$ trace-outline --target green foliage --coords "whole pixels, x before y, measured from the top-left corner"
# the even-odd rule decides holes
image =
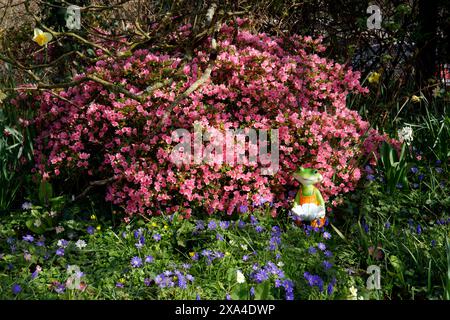
[[[391,192],[395,189],[398,184],[402,184],[406,189],[409,186],[407,178],[407,173],[408,165],[406,161],[406,157],[405,152],[406,148],[406,144],[403,144],[399,157],[396,150],[392,146],[385,142],[383,142],[381,148],[381,152],[380,157],[383,170],[386,181],[386,191]]]

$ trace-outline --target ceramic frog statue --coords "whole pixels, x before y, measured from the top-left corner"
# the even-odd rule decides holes
[[[324,179],[322,176],[317,170],[310,168],[306,168],[300,167],[294,174],[294,178],[301,183],[300,189],[296,195],[293,208],[292,209],[293,213],[299,217],[303,221],[312,221],[318,219],[323,219],[325,215],[325,206],[323,198],[319,190],[313,185],[320,182]]]

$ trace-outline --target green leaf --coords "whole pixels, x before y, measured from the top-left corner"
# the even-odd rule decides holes
[[[42,204],[48,204],[50,198],[51,199],[53,196],[53,191],[52,186],[48,181],[42,180],[40,184],[39,191],[39,199]]]
[[[255,299],[258,300],[267,300],[269,295],[269,293],[270,285],[268,281],[266,281],[262,283],[257,285],[255,288]]]
[[[392,254],[389,258],[391,264],[397,272],[401,272],[403,268],[403,265],[401,261],[397,256],[393,255]]]
[[[338,235],[339,237],[345,241],[347,241],[347,240],[340,230],[331,223],[330,224],[331,226]]]
[[[249,295],[249,293],[248,288],[246,284],[240,284],[236,286],[231,293],[231,296],[233,300],[244,300],[248,299]]]

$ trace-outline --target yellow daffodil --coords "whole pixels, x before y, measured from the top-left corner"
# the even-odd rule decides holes
[[[417,103],[421,101],[421,97],[414,95],[411,97],[411,101],[414,103]]]
[[[90,218],[92,220],[96,220],[96,216],[95,215],[91,215]]]
[[[152,222],[151,226],[154,227],[156,227],[158,225],[154,222]]]
[[[120,278],[122,279],[119,279],[120,284],[121,283],[125,283],[126,280],[124,278]]]
[[[164,228],[165,229],[167,230],[168,229],[168,225],[165,225]]]
[[[45,32],[37,28],[35,28],[34,31],[34,36],[32,40],[38,44],[38,45],[42,46],[46,45],[51,41],[53,37],[51,33]]]
[[[192,258],[195,254],[195,252],[189,252],[189,254]]]
[[[230,252],[226,251],[225,254],[225,256],[229,256],[230,254]]]
[[[377,72],[371,72],[369,76],[368,75],[368,79],[369,83],[378,83],[380,78],[381,74]]]
[[[99,225],[95,228],[99,231],[101,230],[101,226]]]

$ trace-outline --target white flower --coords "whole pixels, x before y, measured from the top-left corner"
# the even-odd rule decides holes
[[[60,226],[57,226],[56,228],[55,226],[55,230],[57,234],[61,233],[65,230],[64,227]]]
[[[58,240],[57,244],[59,247],[63,247],[63,248],[67,247],[68,243],[65,239],[60,239],[62,240]]]
[[[78,240],[75,244],[75,246],[79,248],[80,250],[88,245],[86,243],[85,241],[80,239],[81,240]]]
[[[32,203],[30,202],[24,202],[22,205],[22,209],[24,210],[28,210],[32,209]]]
[[[54,217],[58,214],[54,211],[50,211],[49,216],[53,218]]]
[[[277,264],[277,266],[281,268],[282,267],[284,266],[284,263],[281,261],[280,260]]]
[[[70,274],[72,274],[80,271],[80,270],[79,266],[75,265],[68,265],[67,269],[67,273]]]
[[[241,284],[244,283],[245,283],[246,279],[245,281],[245,277],[243,273],[239,270],[237,270],[237,283]]]
[[[248,249],[247,245],[243,244],[240,245],[243,250],[247,250]]]
[[[34,29],[34,34],[33,41],[37,43],[41,46],[47,45],[52,39],[53,38],[52,34],[43,31],[37,28]]]
[[[353,286],[349,288],[350,294],[347,298],[349,299],[347,300],[357,300],[357,295],[358,289]]]
[[[43,224],[42,223],[40,219],[36,219],[34,223],[34,226],[39,227]]]
[[[399,140],[402,142],[406,142],[404,143],[409,144],[413,141],[413,131],[412,127],[408,126],[406,126],[399,130],[398,131]]]

